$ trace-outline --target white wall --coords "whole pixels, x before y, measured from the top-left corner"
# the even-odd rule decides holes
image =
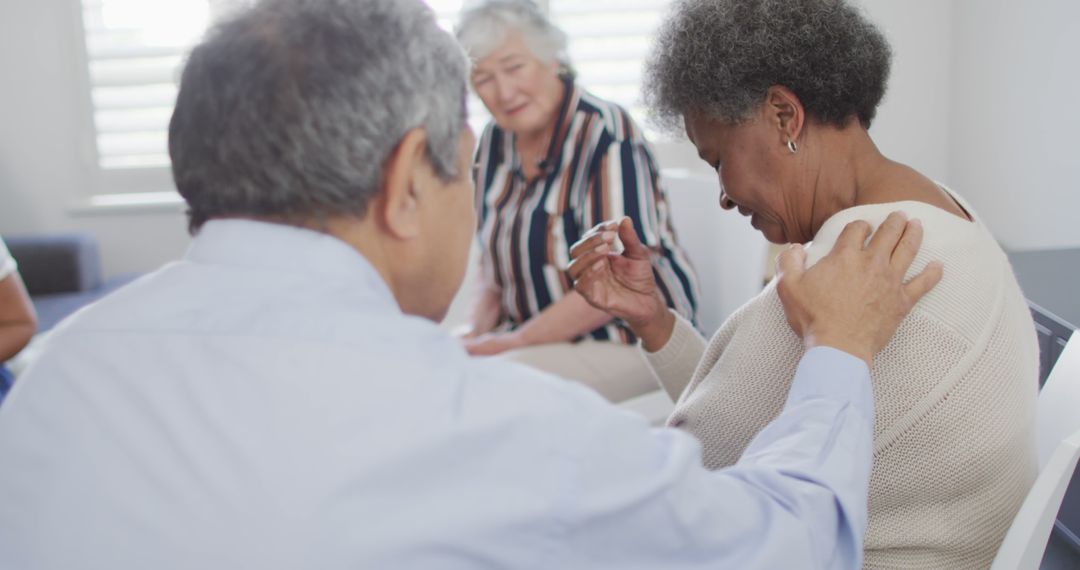
[[[968,198],[1006,248],[1018,250],[1080,247],[1080,102],[1080,65],[1076,62],[1080,49],[1080,38],[1075,29],[1080,17],[1080,3],[1075,0],[955,0],[953,80],[950,129],[953,139],[950,169],[951,183]]]
[[[887,91],[871,129],[871,133],[880,150],[891,159],[907,164],[934,179],[947,182],[949,173],[950,140],[948,124],[951,62],[948,56],[951,50],[950,31],[953,21],[952,1],[939,0],[860,0],[867,15],[885,34],[893,50],[893,63]]]
[[[882,27],[893,46],[895,60],[890,85],[872,132],[884,153],[954,187],[968,198],[1007,247],[1020,249],[1080,246],[1080,193],[1076,192],[1080,171],[1076,133],[1080,132],[1080,109],[1069,97],[1080,91],[1080,79],[1069,59],[1080,52],[1080,41],[1066,28],[1080,17],[1080,4],[1072,0],[859,0],[871,18]],[[78,0],[9,0],[0,2],[0,224],[0,233],[84,229],[99,235],[107,274],[148,270],[182,254],[188,240],[180,209],[92,214],[74,212],[93,177],[87,148],[89,121],[81,59]],[[666,162],[696,168],[693,153]],[[722,244],[717,244],[715,255],[722,255]]]
[[[0,0],[0,179],[0,233],[13,233],[82,230],[93,232],[100,239],[105,275],[148,270],[182,254],[188,240],[182,211],[177,207],[151,212],[86,214],[83,207],[92,179],[92,159],[86,148],[90,120],[85,84],[85,70],[81,67],[78,0]]]

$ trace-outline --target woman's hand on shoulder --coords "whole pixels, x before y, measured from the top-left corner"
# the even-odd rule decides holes
[[[655,321],[668,311],[653,275],[652,251],[639,241],[629,217],[600,223],[572,246],[570,253],[572,260],[568,268],[574,287],[591,305],[625,321],[635,331]]]

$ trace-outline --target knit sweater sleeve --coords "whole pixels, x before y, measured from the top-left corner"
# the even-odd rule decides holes
[[[706,347],[705,340],[692,324],[676,311],[670,310],[675,317],[675,324],[670,339],[660,350],[653,352],[641,349],[655,376],[673,401],[677,401],[691,380]]]

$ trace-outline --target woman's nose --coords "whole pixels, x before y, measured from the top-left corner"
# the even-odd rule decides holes
[[[508,102],[513,99],[514,91],[511,84],[506,78],[496,76],[495,83],[497,94],[497,99],[502,103]]]

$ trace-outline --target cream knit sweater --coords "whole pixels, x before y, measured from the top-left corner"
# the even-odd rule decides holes
[[[865,569],[986,569],[1036,475],[1033,433],[1034,402],[1037,390],[1038,350],[1033,323],[1007,258],[981,221],[969,222],[923,202],[901,202],[857,207],[837,213],[824,224],[807,251],[810,265],[828,252],[846,223],[862,218],[877,227],[891,211],[902,210],[925,223],[924,244],[908,275],[916,275],[931,259],[945,262],[944,280],[920,302],[902,324],[891,342],[876,356],[872,370],[876,409],[874,457],[869,496],[869,525],[865,542]],[[774,283],[730,317],[708,344],[685,320],[679,319],[672,338],[660,351],[646,355],[663,386],[678,404],[667,424],[689,431],[703,442],[705,466],[717,469],[735,463],[754,435],[781,412],[802,349],[801,343],[787,325]]]

